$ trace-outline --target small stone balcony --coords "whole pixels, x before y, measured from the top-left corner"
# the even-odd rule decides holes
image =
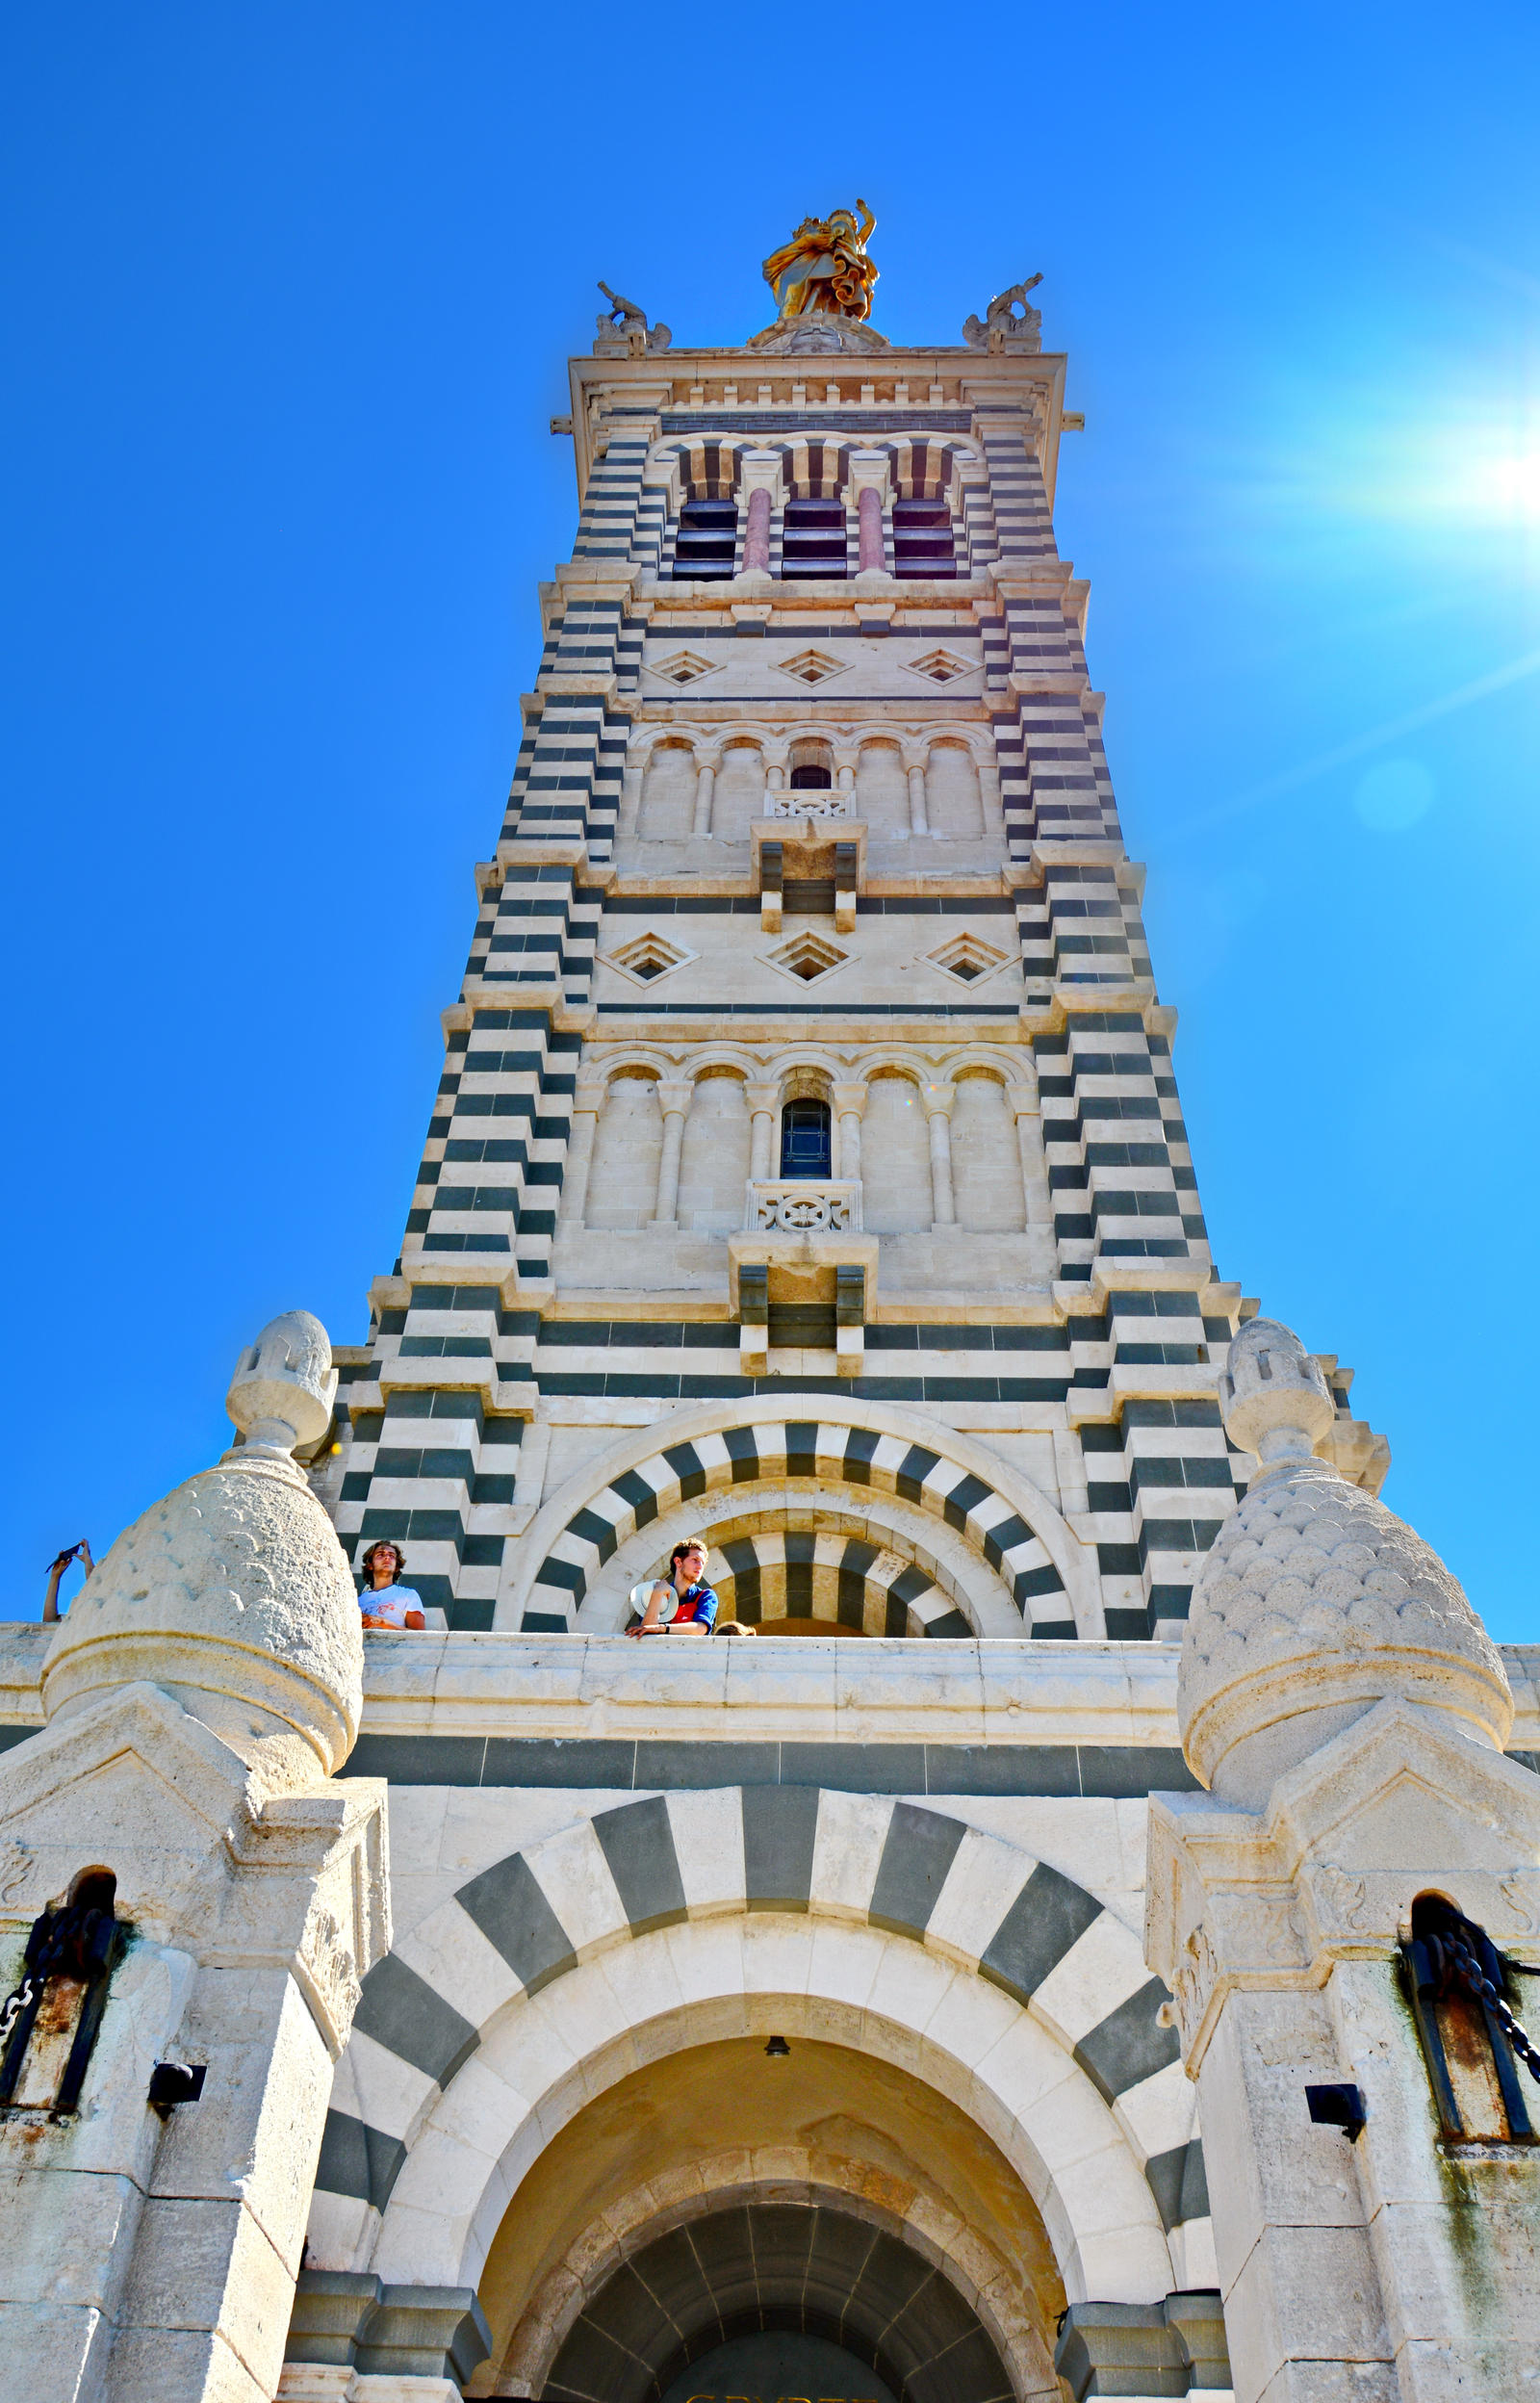
[[[768,789],[765,795],[764,817],[775,820],[802,819],[854,819],[857,814],[854,793],[845,789]]]
[[[862,1230],[860,1179],[827,1180],[803,1178],[748,1181],[745,1232],[779,1232],[801,1236],[846,1234]]]

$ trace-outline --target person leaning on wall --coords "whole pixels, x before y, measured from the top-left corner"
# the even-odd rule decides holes
[[[668,1575],[654,1583],[643,1617],[626,1630],[629,1637],[678,1636],[711,1636],[718,1610],[718,1596],[706,1578],[706,1547],[701,1538],[686,1538],[676,1544],[670,1556]],[[672,1588],[677,1599],[677,1610],[669,1621],[660,1616]]]
[[[366,1585],[358,1599],[364,1628],[400,1632],[424,1630],[427,1621],[419,1593],[400,1583],[405,1562],[399,1547],[390,1540],[378,1540],[365,1551],[361,1563]]]

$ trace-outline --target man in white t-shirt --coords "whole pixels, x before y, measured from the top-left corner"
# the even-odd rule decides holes
[[[379,1540],[364,1553],[361,1565],[367,1583],[359,1600],[363,1627],[401,1632],[424,1630],[426,1621],[420,1594],[400,1583],[404,1563],[399,1547],[390,1540]]]

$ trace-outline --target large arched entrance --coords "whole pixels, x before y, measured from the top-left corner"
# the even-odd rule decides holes
[[[966,2111],[894,2061],[808,2035],[788,2017],[791,2030],[693,2045],[632,2070],[581,2109],[528,2166],[491,2243],[478,2287],[495,2344],[483,2376],[491,2391],[544,2397],[546,2403],[659,2403],[690,2365],[751,2335],[802,2336],[843,2350],[866,2380],[846,2390],[860,2403],[885,2386],[896,2403],[988,2403],[1052,2383],[1047,2355],[1065,2294],[1040,2211],[1009,2161]]]
[[[1201,2278],[1213,2256],[1192,2096],[1135,1933],[1115,1911],[1045,1860],[925,1805],[836,1791],[761,1787],[670,1794],[621,1803],[475,1869],[371,1970],[335,2087],[310,2220],[312,2265],[477,2290],[493,2343],[473,2393],[542,2397],[572,2332],[623,2272],[647,2247],[708,2218],[772,2207],[831,2214],[890,2238],[953,2290],[980,2325],[1017,2402],[1056,2395],[1052,2336],[1065,2304],[1095,2296],[1145,2305]],[[676,2347],[720,2342],[732,2310],[770,2306],[713,2289],[672,2323]],[[936,2355],[893,2370],[913,2403],[947,2403]],[[668,2369],[651,2350],[635,2356],[643,2395]]]

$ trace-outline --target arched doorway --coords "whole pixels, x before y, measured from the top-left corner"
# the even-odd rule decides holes
[[[421,1925],[370,1973],[335,2088],[309,2225],[313,2266],[371,2270],[383,2281],[475,2287],[493,2342],[475,2392],[539,2398],[574,2324],[642,2248],[698,2220],[767,2203],[827,2210],[894,2238],[959,2291],[1022,2396],[1053,2393],[1052,2336],[1066,2303],[1092,2296],[1154,2303],[1213,2261],[1194,2101],[1134,1929],[1048,1861],[938,1812],[877,1796],[762,1786],[652,1796],[571,1823],[503,1858],[491,1851]]]
[[[992,2403],[1022,2385],[1050,2384],[1051,2331],[1066,2297],[1040,2209],[999,2148],[967,2110],[897,2062],[808,2034],[794,2012],[763,2032],[683,2046],[607,2085],[534,2155],[504,2209],[478,2284],[494,2342],[487,2390],[560,2403],[660,2403],[686,2369],[749,2336],[811,2338],[845,2351],[865,2383],[811,2390],[866,2403],[885,2387],[894,2403]],[[735,2388],[734,2393],[807,2393],[807,2388]]]
[[[691,2403],[717,2389],[716,2370],[745,2374],[745,2357],[760,2356],[759,2375],[783,2363],[792,2373],[818,2368],[840,2383],[816,2390],[826,2403],[876,2403],[883,2393],[901,2403],[1012,2403],[1012,2385],[980,2319],[941,2269],[926,2261],[901,2239],[835,2208],[763,2201],[706,2214],[645,2244],[617,2269],[570,2328],[543,2389],[543,2403]]]

